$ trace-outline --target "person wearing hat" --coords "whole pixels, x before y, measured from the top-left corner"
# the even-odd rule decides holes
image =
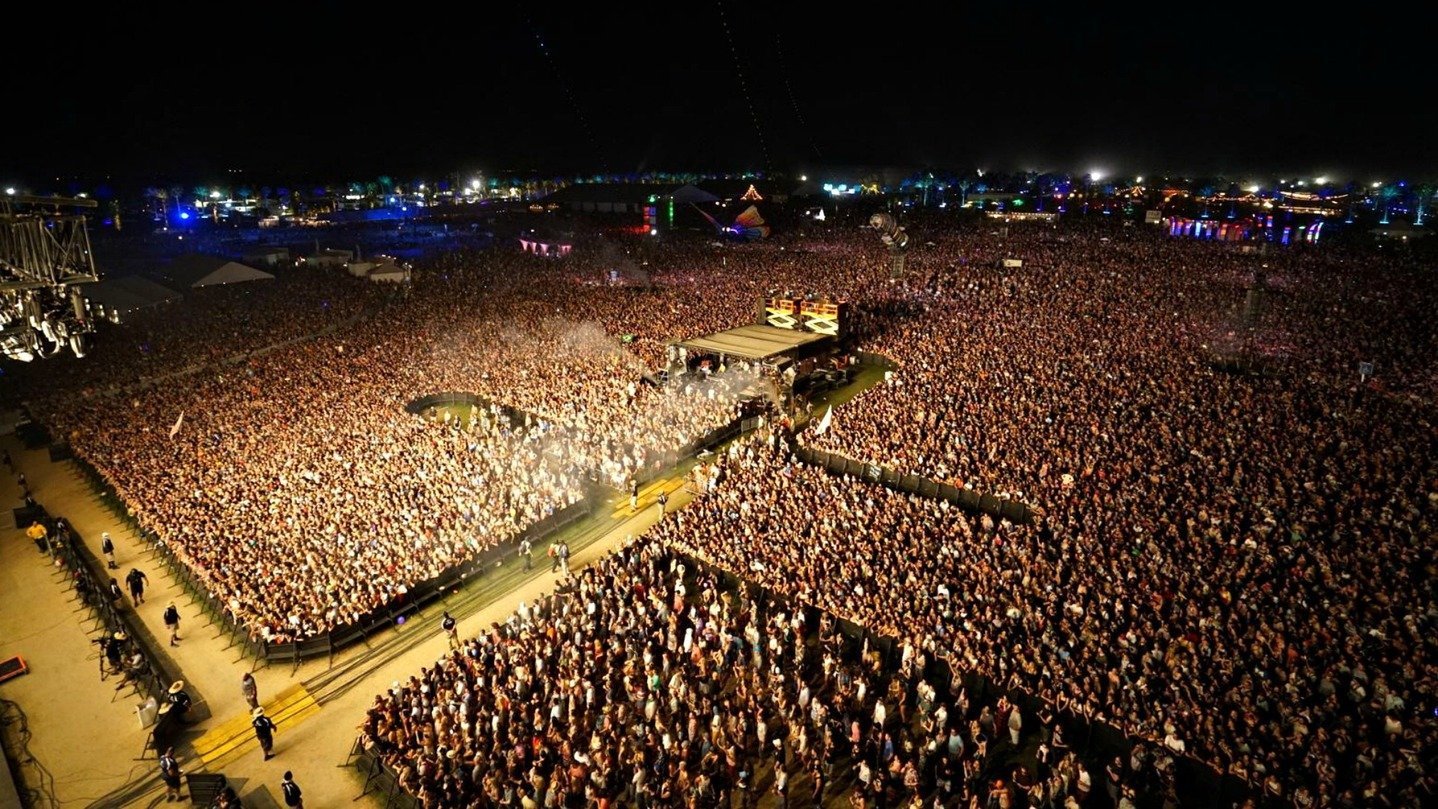
[[[286,771],[283,776],[281,787],[286,806],[296,809],[303,809],[302,790],[293,780],[292,772]]]
[[[257,739],[264,753],[264,760],[272,759],[273,735],[277,725],[265,715],[263,707],[257,707],[252,712],[252,724]]]
[[[175,801],[181,799],[180,791],[181,787],[181,771],[175,758],[173,747],[168,747],[160,757],[159,762],[160,773],[166,788],[166,801]]]
[[[192,699],[184,689],[184,680],[177,680],[169,687],[167,700],[172,707],[172,715],[178,720],[183,718],[191,707]]]
[[[102,538],[101,549],[107,560],[107,565],[108,569],[115,570],[119,569],[115,554],[115,547],[110,535],[108,532],[102,532]]]

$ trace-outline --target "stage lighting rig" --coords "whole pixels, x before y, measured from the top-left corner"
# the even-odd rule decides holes
[[[63,209],[98,207],[93,199],[17,196],[0,197],[0,355],[25,362],[52,356],[68,348],[78,357],[86,355],[96,323],[80,285],[98,281],[84,213],[64,213]]]
[[[895,217],[886,212],[876,212],[869,218],[868,226],[879,233],[882,241],[889,248],[891,256],[891,275],[896,278],[903,276],[905,260],[905,251],[908,245],[909,239],[906,229],[899,225]]]

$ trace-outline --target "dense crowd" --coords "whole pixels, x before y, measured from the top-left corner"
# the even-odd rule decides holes
[[[910,251],[906,277],[893,279],[873,234],[831,226],[734,249],[670,238],[631,243],[626,258],[650,271],[658,287],[646,293],[600,283],[615,253],[580,249],[560,263],[502,252],[452,252],[420,267],[409,297],[377,302],[355,325],[232,368],[218,367],[185,384],[73,403],[61,384],[40,414],[113,480],[143,520],[187,558],[256,630],[287,638],[325,629],[571,500],[581,481],[617,485],[735,415],[737,400],[760,384],[751,375],[657,387],[644,381],[670,340],[753,322],[759,298],[770,291],[817,291],[855,302],[858,347],[887,355],[897,366],[889,378],[836,412],[831,430],[798,438],[828,450],[1031,503],[1042,516],[1032,527],[991,522],[793,464],[783,439],[752,446],[715,493],[664,526],[661,541],[759,582],[785,596],[1042,699],[1055,713],[1110,723],[1155,749],[1197,757],[1279,801],[1313,805],[1413,804],[1433,790],[1435,574],[1432,543],[1438,499],[1432,275],[1409,257],[1340,246],[1241,253],[1234,245],[1167,240],[1138,228],[939,228]],[[469,391],[534,415],[524,424],[431,425],[402,411],[415,397],[444,390]],[[415,769],[411,785],[447,796],[446,776]],[[501,740],[447,728],[455,750]],[[162,436],[182,411],[186,421],[173,442]],[[458,657],[440,666],[452,677],[470,665]],[[488,759],[498,789],[513,777]],[[999,269],[1004,257],[1023,258],[1022,269]],[[1377,373],[1360,381],[1356,364],[1367,361]],[[598,758],[579,775],[593,784]]]
[[[770,804],[822,805],[849,794],[851,806],[1003,805],[1063,806],[1098,789],[1100,776],[1074,754],[1059,732],[1008,702],[972,699],[960,682],[936,676],[932,645],[904,647],[895,666],[839,632],[823,613],[771,603],[748,588],[726,587],[718,576],[695,568],[656,539],[644,538],[584,571],[553,595],[544,598],[376,698],[361,728],[366,741],[397,773],[402,786],[427,807],[494,806],[561,807],[701,807]],[[1163,779],[1142,754],[1129,762],[1114,762],[1104,787],[1116,802],[1133,794],[1133,785]]]
[[[593,321],[585,284],[565,283],[532,292],[513,255],[460,253],[442,257],[414,295],[364,300],[373,310],[344,328],[279,347],[235,365],[223,363],[142,389],[104,389],[80,398],[68,395],[87,380],[59,377],[34,406],[37,414],[105,475],[140,521],[175,552],[258,639],[299,640],[340,626],[403,596],[409,588],[508,540],[531,524],[575,501],[590,482],[621,488],[635,475],[663,464],[668,453],[735,419],[742,396],[761,381],[745,371],[655,385],[643,378],[648,367]],[[412,400],[441,391],[471,392],[530,414],[521,425],[486,419],[460,437],[405,411]],[[176,331],[194,336],[207,315],[201,306],[195,320],[177,317]],[[309,298],[296,294],[289,311],[302,320]],[[628,304],[617,291],[609,305],[617,310]],[[217,328],[213,340],[223,344],[228,334]],[[336,290],[346,290],[349,281],[335,277]]]

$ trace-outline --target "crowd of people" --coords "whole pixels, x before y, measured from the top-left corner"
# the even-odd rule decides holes
[[[752,322],[759,298],[775,290],[816,291],[854,303],[856,347],[891,358],[890,378],[835,412],[831,429],[797,439],[839,454],[1030,503],[1040,516],[1032,526],[997,523],[794,464],[782,437],[752,446],[709,496],[665,523],[658,542],[730,570],[821,613],[844,619],[1040,699],[1055,712],[1110,723],[1152,749],[1198,758],[1278,801],[1315,805],[1405,804],[1432,791],[1435,591],[1432,540],[1438,496],[1434,416],[1434,280],[1410,257],[1336,245],[1245,253],[1235,245],[1165,239],[1154,230],[1040,225],[951,229],[915,221],[927,238],[910,250],[905,277],[893,278],[874,235],[833,223],[735,249],[675,237],[634,242],[626,259],[643,265],[657,286],[646,292],[601,283],[612,252],[577,250],[557,263],[506,251],[456,251],[420,264],[411,295],[370,306],[356,324],[234,367],[216,367],[186,384],[72,401],[61,383],[36,411],[111,479],[145,524],[178,550],[244,621],[269,637],[304,637],[381,603],[457,559],[510,538],[527,521],[570,502],[581,482],[617,486],[735,415],[749,378],[657,386],[645,380],[672,340]],[[404,413],[405,404],[430,392],[469,391],[535,416],[528,424],[440,426]],[[443,797],[448,776],[416,768],[412,784]],[[439,667],[452,677],[469,664],[457,657]]]
[[[1100,788],[1099,778],[1051,728],[1008,702],[972,698],[960,681],[935,676],[933,647],[906,646],[896,666],[839,631],[828,613],[786,606],[690,563],[653,535],[584,570],[562,588],[446,654],[434,665],[376,697],[361,728],[366,744],[397,772],[401,785],[427,807],[496,806],[571,807],[603,806],[688,807],[828,804],[848,796],[850,806],[1065,806]],[[1130,762],[1116,762],[1104,787],[1115,801],[1132,798],[1134,785],[1155,777],[1142,755]]]

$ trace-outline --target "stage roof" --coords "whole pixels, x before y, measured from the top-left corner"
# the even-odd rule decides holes
[[[777,328],[765,325],[749,325],[676,343],[690,350],[760,361],[770,361],[780,357],[792,357],[806,354],[823,342],[834,340],[831,336],[810,332]]]

